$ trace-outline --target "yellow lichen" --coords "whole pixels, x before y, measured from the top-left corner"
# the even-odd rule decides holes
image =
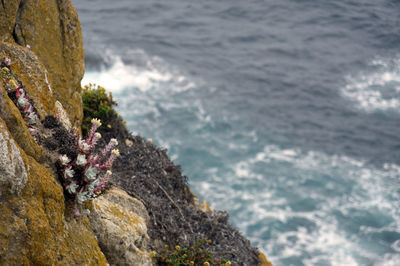
[[[65,206],[62,188],[51,171],[37,162],[34,158],[29,156],[17,145],[24,163],[28,172],[28,179],[25,186],[18,195],[7,193],[1,194],[0,211],[0,265],[57,265],[61,264],[66,265],[88,264],[105,265],[107,262],[99,247],[88,222],[83,219],[77,221],[73,219],[67,221],[64,217]],[[1,127],[4,132],[11,136],[4,121],[0,119]]]
[[[268,260],[267,259],[265,255],[261,252],[259,253],[259,257],[260,265],[263,266],[273,266],[273,264]]]

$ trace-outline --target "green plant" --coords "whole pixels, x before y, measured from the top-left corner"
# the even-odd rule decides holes
[[[153,258],[155,258],[159,265],[181,266],[202,265],[231,265],[231,262],[224,259],[219,260],[215,260],[211,252],[204,247],[212,241],[210,240],[200,239],[194,243],[194,245],[188,248],[182,248],[179,246],[177,246],[173,249],[169,248],[169,246],[165,246],[165,250],[159,254],[153,254]]]
[[[99,120],[103,121],[107,121],[111,114],[117,112],[111,107],[117,105],[117,102],[114,101],[111,92],[107,93],[104,88],[95,84],[88,83],[90,84],[84,86],[82,96],[83,106],[84,120],[82,124],[82,130],[83,136],[86,136],[89,132],[91,126],[91,122],[93,118],[101,119]]]

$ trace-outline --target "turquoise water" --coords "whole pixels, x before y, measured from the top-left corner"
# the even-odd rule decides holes
[[[132,131],[168,149],[171,157],[189,178],[190,186],[201,199],[207,199],[213,208],[229,210],[231,222],[272,260],[275,265],[400,265],[400,136],[400,59],[399,55],[400,33],[398,29],[400,4],[395,1],[283,1],[207,1],[191,2],[172,0],[167,2],[122,0],[114,3],[103,0],[75,2],[83,27],[87,70],[83,83],[96,82],[111,90],[119,103],[118,109]]]

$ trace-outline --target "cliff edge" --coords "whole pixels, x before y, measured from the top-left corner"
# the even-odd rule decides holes
[[[186,177],[182,175],[180,168],[171,162],[165,151],[138,136],[134,136],[125,128],[120,117],[114,112],[103,123],[111,126],[98,129],[103,137],[98,143],[104,147],[111,138],[117,138],[121,155],[114,163],[112,182],[113,186],[94,199],[85,203],[91,214],[77,217],[71,211],[71,203],[60,181],[60,172],[56,166],[61,147],[71,143],[71,136],[78,135],[83,116],[82,99],[80,82],[84,73],[84,58],[81,28],[76,11],[69,0],[16,0],[12,1],[1,1],[0,12],[0,147],[0,265],[155,265],[152,251],[162,252],[166,245],[187,247],[200,238],[209,239],[208,248],[214,255],[231,261],[233,265],[271,265],[257,249],[251,246],[250,242],[229,224],[227,212],[212,211],[205,202],[201,207],[188,187]],[[56,116],[59,122],[49,126]]]

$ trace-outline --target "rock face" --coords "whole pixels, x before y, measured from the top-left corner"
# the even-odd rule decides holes
[[[147,234],[147,228],[146,224],[149,220],[147,212],[143,204],[136,199],[131,197],[125,192],[115,187],[93,201],[93,209],[91,213],[90,218],[95,234],[99,242],[100,247],[106,256],[110,264],[115,265],[141,265],[143,266],[152,265],[151,255],[148,251],[149,238]]]
[[[31,135],[20,111],[14,103],[5,89],[5,84],[1,84],[0,89],[0,265],[106,265],[107,261],[98,244],[87,217],[78,218],[70,216],[64,199],[63,190],[57,179],[51,162],[46,152]],[[57,87],[52,87],[47,75],[46,67],[41,58],[32,51],[15,43],[12,39],[7,39],[14,43],[0,43],[0,58],[8,57],[12,62],[10,68],[22,83],[27,94],[33,101],[38,115],[43,118],[47,115],[56,115],[55,101],[58,91]],[[7,11],[6,19],[0,21],[3,29],[13,30],[15,14],[29,6],[30,1],[12,1],[2,1],[1,9]],[[37,6],[36,13],[40,13],[44,6]],[[6,34],[1,36],[6,39],[13,37]],[[48,46],[40,47],[44,52]],[[42,1],[31,1],[37,3],[42,3]],[[6,27],[3,21],[8,21]],[[41,32],[46,37],[46,32]]]
[[[18,44],[24,47],[29,44],[31,50],[35,53],[46,68],[49,73],[44,73],[54,92],[56,99],[61,102],[64,107],[67,111],[73,124],[78,126],[82,118],[82,108],[80,90],[80,82],[84,73],[84,54],[81,29],[80,23],[75,9],[69,0],[15,0],[11,1],[1,1],[0,8],[0,41],[14,43]]]
[[[80,220],[68,219],[64,216],[65,206],[62,188],[58,183],[53,173],[24,152],[12,138],[12,134],[3,119],[0,118],[0,146],[1,152],[0,177],[0,189],[1,193],[0,208],[0,265],[80,265],[84,264],[105,265],[107,262],[97,243],[95,236],[91,230],[89,221],[85,217]]]
[[[27,171],[24,163],[22,159],[20,151],[16,145],[12,138],[11,140],[8,132],[3,124],[0,124],[0,190],[0,196],[3,194],[8,192],[13,194],[18,195],[21,190],[25,187],[27,180]]]
[[[22,81],[29,96],[35,102],[35,106],[38,112],[39,116],[43,117],[49,114],[55,115],[56,111],[53,94],[45,78],[45,69],[36,56],[32,52],[25,48],[13,44],[0,43],[0,59],[6,57],[11,58],[13,71],[17,74],[20,81]],[[0,92],[0,115],[7,125],[12,134],[12,136],[16,142],[28,155],[33,157],[39,162],[43,162],[45,157],[43,149],[38,145],[30,134],[24,121],[17,107],[7,95],[4,87]]]
[[[0,265],[107,265],[108,262],[101,249],[93,229],[95,229],[101,245],[113,265],[153,265],[147,247],[148,239],[146,223],[149,218],[143,205],[122,191],[115,189],[96,200],[91,217],[92,222],[86,217],[76,217],[71,215],[69,204],[64,198],[63,189],[58,180],[54,164],[54,154],[39,144],[47,132],[39,121],[35,129],[38,133],[34,139],[23,116],[25,111],[17,106],[15,100],[15,93],[8,87],[10,80],[8,76],[1,76],[0,81]],[[69,0],[17,0],[0,2],[0,62],[5,58],[11,59],[8,71],[0,70],[3,75],[11,70],[14,75],[12,83],[23,85],[23,89],[35,110],[37,116],[41,121],[48,115],[59,115],[61,121],[70,129],[69,121],[80,129],[82,110],[80,83],[84,70],[84,61],[81,31],[76,12]]]

